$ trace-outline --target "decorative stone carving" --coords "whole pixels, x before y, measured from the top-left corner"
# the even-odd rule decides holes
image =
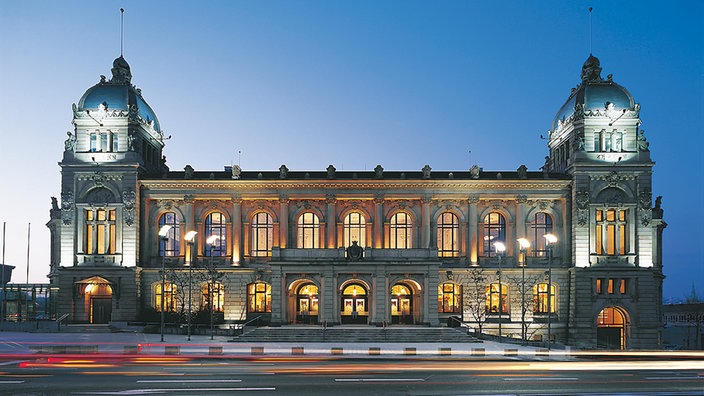
[[[578,209],[588,209],[588,207],[590,199],[589,192],[587,191],[577,191],[575,199]]]
[[[186,165],[184,168],[184,178],[187,179],[193,179],[194,175],[194,168],[190,165]]]
[[[363,257],[364,248],[358,245],[358,241],[352,241],[352,245],[346,248],[346,256],[347,260],[352,261],[358,261],[362,259]]]
[[[639,195],[639,204],[641,209],[644,210],[649,210],[651,209],[652,201],[652,194],[651,192],[647,190],[643,190]]]
[[[504,201],[500,200],[492,200],[488,202],[488,205],[494,209],[495,210],[497,210],[501,208],[505,208],[506,205]]]
[[[92,180],[96,187],[103,187],[107,179],[103,172],[98,171],[91,175],[90,178]]]
[[[479,203],[480,199],[480,195],[478,194],[470,194],[468,197],[468,202],[471,204],[475,204]]]
[[[376,179],[381,179],[383,178],[383,174],[384,168],[379,164],[374,168],[375,176]]]
[[[192,194],[185,194],[183,198],[184,202],[188,204],[192,204],[195,202],[194,195]]]
[[[473,179],[478,179],[480,176],[481,169],[475,164],[470,169],[470,177]]]
[[[645,152],[649,151],[649,143],[646,139],[644,133],[645,131],[641,129],[639,132],[637,140],[637,145],[638,151]]]
[[[240,166],[235,164],[234,166],[233,164],[231,171],[232,175],[231,178],[237,180],[241,178],[241,174],[242,170],[241,170]]]
[[[326,168],[327,174],[327,179],[334,179],[335,177],[336,168],[331,164]]]
[[[664,211],[661,207],[662,200],[662,196],[658,196],[655,201],[655,205],[653,209],[652,210],[652,216],[653,218],[662,219],[663,217]]]
[[[282,179],[287,179],[288,175],[288,171],[289,171],[286,165],[282,164],[279,168],[279,178]]]
[[[131,226],[135,223],[136,211],[136,192],[131,190],[123,191],[123,197],[122,197],[124,208],[123,213],[123,217],[126,225]]]
[[[523,180],[527,179],[527,168],[523,163],[517,170],[518,178]]]
[[[72,132],[68,131],[67,133],[68,137],[65,142],[65,151],[68,152],[75,152],[75,148],[77,139],[76,135],[72,134]]]
[[[430,179],[431,175],[431,168],[430,166],[426,164],[422,169],[422,178],[425,179]]]
[[[115,203],[116,200],[113,194],[109,189],[103,187],[99,187],[91,190],[85,197],[85,201],[89,203],[91,206],[100,205],[106,206],[110,203]]]
[[[335,204],[336,202],[336,196],[333,194],[326,194],[326,198],[325,199],[327,204]]]
[[[69,191],[62,192],[61,197],[61,209],[62,221],[64,225],[70,225],[72,222],[74,207],[74,201],[73,192],[69,190]]]
[[[516,196],[516,202],[520,204],[524,204],[528,202],[527,195],[524,194],[520,194]]]

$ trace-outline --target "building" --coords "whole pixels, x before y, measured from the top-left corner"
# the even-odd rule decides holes
[[[273,326],[306,323],[386,325],[452,325],[455,317],[488,334],[546,340],[586,347],[651,348],[661,345],[662,320],[661,305],[662,284],[661,239],[664,226],[659,196],[653,205],[650,149],[640,126],[640,107],[625,88],[602,76],[599,60],[590,55],[582,69],[581,82],[554,117],[548,140],[549,154],[541,171],[529,171],[523,164],[509,171],[489,171],[476,166],[466,170],[436,172],[426,165],[422,170],[388,172],[380,164],[372,171],[337,171],[332,164],[322,171],[294,171],[282,164],[278,171],[243,170],[236,166],[211,171],[167,169],[164,159],[165,139],[156,115],[131,81],[131,69],[122,56],[114,61],[110,80],[104,76],[73,105],[73,132],[68,134],[61,163],[62,181],[60,202],[54,197],[50,223],[52,252],[50,278],[58,313],[69,313],[72,322],[95,323],[130,321],[164,311],[173,315],[214,310],[222,321],[244,321],[258,316]]]
[[[677,304],[667,304],[663,306],[664,328],[663,346],[666,348],[694,350],[704,350],[704,303],[695,300]]]

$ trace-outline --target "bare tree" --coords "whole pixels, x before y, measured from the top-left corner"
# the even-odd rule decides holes
[[[465,302],[465,306],[469,312],[472,320],[477,324],[479,333],[482,333],[484,324],[487,318],[486,301],[486,278],[480,268],[470,268],[468,271],[468,277],[466,287],[463,288],[464,292],[463,298]]]
[[[533,310],[535,305],[535,301],[533,295],[533,287],[542,278],[538,275],[528,275],[524,277],[522,276],[514,275],[507,277],[507,281],[510,285],[510,289],[518,291],[515,293],[510,293],[511,305],[520,307],[521,313],[521,338],[523,341],[527,340],[529,336],[537,330],[530,331],[530,327],[534,322],[526,320],[527,313]]]

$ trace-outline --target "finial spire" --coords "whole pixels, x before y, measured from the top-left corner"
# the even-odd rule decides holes
[[[123,57],[123,42],[124,22],[124,8],[120,8],[121,17],[120,20],[120,56]]]
[[[589,7],[589,50],[590,54],[592,54],[592,12],[593,8],[591,7]]]

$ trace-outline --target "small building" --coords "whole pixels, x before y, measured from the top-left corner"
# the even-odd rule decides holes
[[[667,304],[663,305],[664,337],[663,344],[664,348],[695,350],[704,350],[704,302],[693,302],[695,303]]]

